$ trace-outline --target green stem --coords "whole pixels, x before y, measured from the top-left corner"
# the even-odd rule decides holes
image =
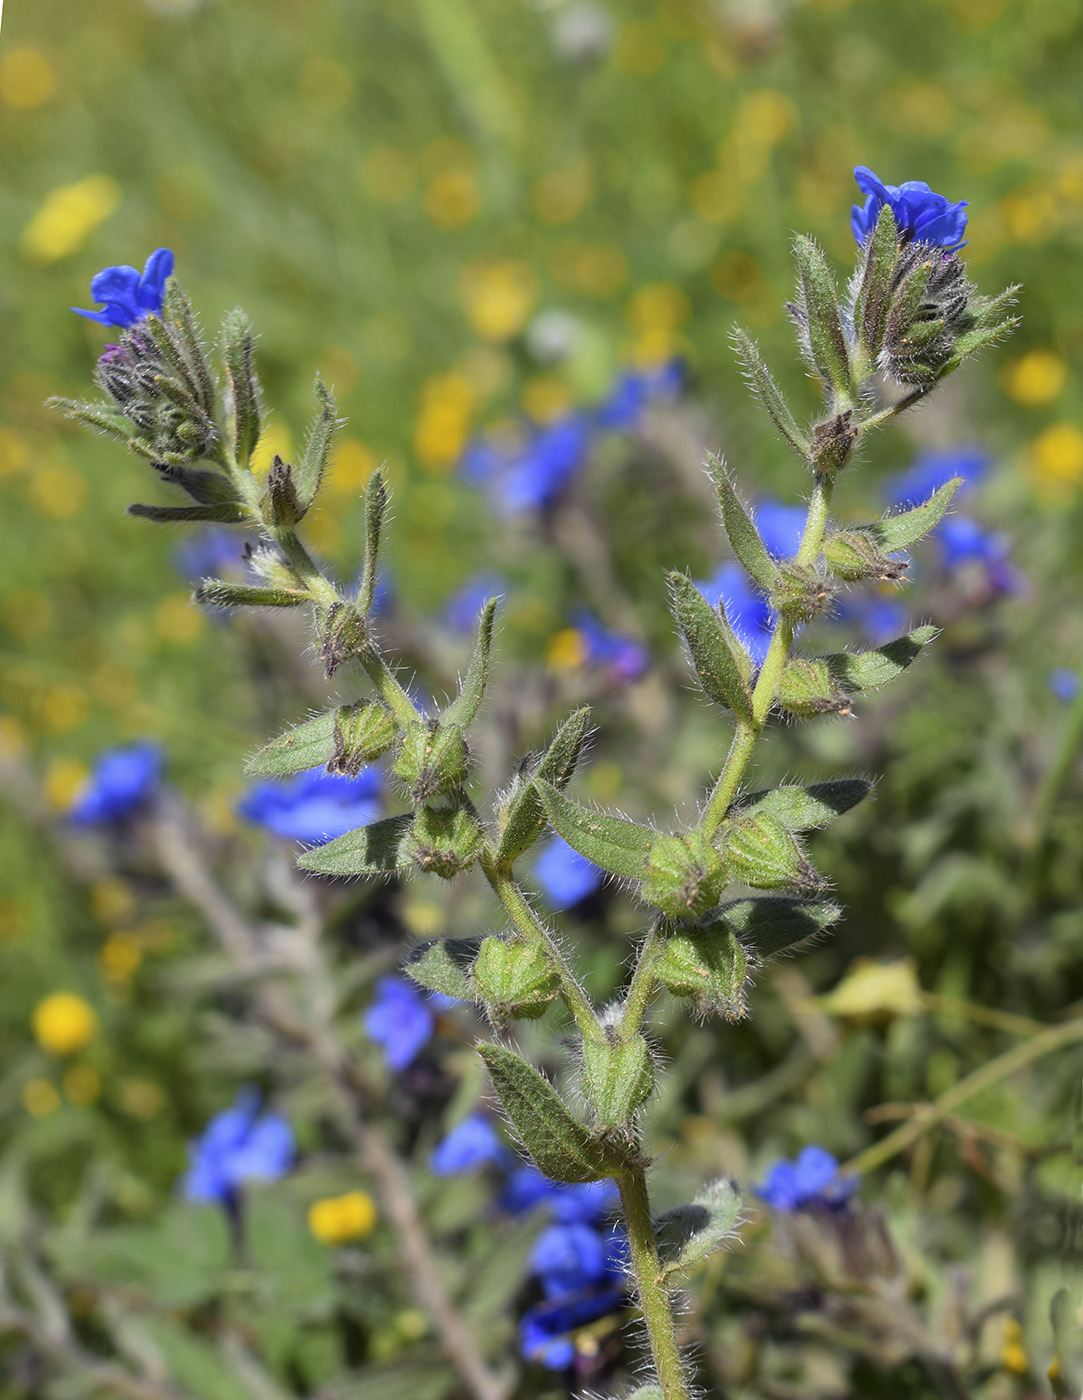
[[[647,1330],[658,1382],[664,1400],[690,1400],[690,1391],[680,1355],[673,1312],[673,1302],[666,1286],[655,1240],[644,1169],[632,1168],[617,1178],[627,1230],[632,1266],[636,1281],[639,1304]]]
[[[515,880],[500,868],[494,847],[488,843],[480,855],[479,863],[491,887],[497,895],[516,928],[528,941],[543,944],[559,975],[562,997],[575,1020],[580,1033],[586,1039],[597,1040],[605,1038],[599,1019],[583,989],[568,965],[552,933],[534,912]]]
[[[846,1163],[841,1170],[848,1174],[863,1174],[873,1170],[914,1144],[932,1128],[952,1114],[955,1109],[966,1100],[1041,1057],[1063,1046],[1083,1040],[1083,1018],[1046,1030],[982,1066],[959,1082],[923,1110],[918,1110],[913,1118]]]
[[[752,694],[752,721],[739,723],[724,766],[704,810],[701,826],[709,838],[713,837],[721,826],[734,799],[777,694],[782,675],[789,658],[794,636],[794,624],[784,616],[779,616]],[[813,565],[821,552],[834,482],[833,475],[817,475],[815,485],[795,562],[804,567]]]
[[[620,1026],[621,1039],[631,1039],[638,1031],[655,990],[654,961],[664,942],[662,921],[658,921],[649,930],[640,948],[634,972],[625,997]]]
[[[381,698],[404,729],[418,721],[418,711],[413,701],[379,654],[371,649],[360,653],[358,658]]]

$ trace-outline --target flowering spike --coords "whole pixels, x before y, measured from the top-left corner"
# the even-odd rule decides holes
[[[941,247],[953,252],[962,247],[967,221],[967,201],[952,204],[943,196],[934,193],[926,182],[908,181],[897,187],[886,185],[867,166],[856,166],[854,175],[860,189],[867,196],[863,206],[853,206],[851,223],[855,238],[860,245],[864,245],[877,224],[882,209],[887,206],[890,210],[900,235],[910,241]]]

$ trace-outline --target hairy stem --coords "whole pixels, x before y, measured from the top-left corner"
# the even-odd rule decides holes
[[[680,1354],[673,1311],[673,1301],[666,1286],[655,1240],[644,1169],[635,1168],[622,1173],[617,1179],[627,1230],[632,1267],[636,1280],[638,1300],[648,1334],[657,1379],[664,1400],[689,1400],[690,1392]]]
[[[638,1032],[655,989],[654,964],[655,958],[663,943],[663,925],[660,919],[649,930],[640,948],[635,967],[625,998],[620,1025],[621,1038],[629,1039]]]

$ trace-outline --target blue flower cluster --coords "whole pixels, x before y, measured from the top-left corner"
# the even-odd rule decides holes
[[[568,481],[585,465],[598,433],[633,431],[651,403],[675,397],[683,388],[684,370],[679,360],[655,369],[625,372],[619,377],[609,395],[596,409],[572,412],[541,426],[525,420],[523,439],[508,447],[489,436],[469,444],[459,465],[466,481],[485,490],[496,512],[509,516],[545,507],[553,501]]]
[[[158,786],[162,764],[162,752],[156,744],[144,742],[126,748],[107,751],[99,757],[86,783],[76,798],[68,814],[70,820],[82,825],[98,825],[119,821],[135,813],[152,798]]]
[[[237,809],[244,817],[283,838],[318,845],[376,820],[381,813],[382,775],[376,767],[365,768],[356,778],[330,774],[320,767],[287,778],[256,783],[248,791]]]
[[[764,1181],[756,1188],[759,1195],[777,1211],[785,1213],[816,1207],[839,1208],[845,1204],[858,1186],[857,1177],[841,1177],[837,1159],[823,1147],[812,1145],[805,1148],[793,1162],[783,1159],[770,1166]]]
[[[943,196],[934,193],[924,181],[908,181],[897,187],[886,185],[867,166],[857,166],[854,170],[855,179],[866,199],[863,205],[854,205],[852,211],[852,230],[858,243],[863,246],[872,231],[885,204],[890,207],[900,234],[909,240],[956,251],[962,246],[967,223],[966,200],[953,205]]]
[[[292,1130],[285,1118],[272,1112],[260,1113],[260,1096],[254,1089],[246,1089],[239,1093],[232,1107],[217,1114],[210,1122],[201,1137],[189,1144],[190,1167],[182,1180],[182,1188],[188,1200],[234,1207],[241,1186],[253,1180],[271,1181],[279,1179],[289,1170],[295,1156],[295,1144]]]
[[[93,311],[71,308],[76,314],[107,326],[127,328],[149,314],[160,314],[166,281],[172,275],[175,257],[169,249],[159,248],[149,256],[142,274],[135,268],[127,265],[109,267],[95,275],[90,284],[92,300],[105,304],[103,310]]]
[[[556,910],[565,909],[577,904],[599,889],[604,878],[604,872],[590,860],[576,851],[562,837],[554,836],[542,845],[534,865],[534,878],[540,886],[550,907]]]

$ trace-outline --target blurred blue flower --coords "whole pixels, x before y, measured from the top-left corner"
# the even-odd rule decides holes
[[[402,978],[387,975],[376,982],[376,997],[363,1015],[362,1023],[369,1037],[383,1047],[386,1064],[393,1070],[399,1071],[409,1066],[432,1037],[435,1027],[435,1016],[429,999]]]
[[[863,245],[874,228],[882,208],[886,203],[890,207],[900,234],[910,240],[941,247],[952,252],[962,247],[967,223],[966,200],[953,205],[944,196],[935,194],[924,181],[908,181],[897,187],[886,185],[867,166],[854,167],[854,175],[860,189],[867,196],[863,206],[852,206],[852,230],[859,245]]]
[[[786,1212],[812,1206],[838,1207],[844,1204],[859,1184],[856,1177],[840,1177],[838,1160],[824,1148],[814,1145],[804,1148],[794,1163],[784,1159],[771,1165],[762,1184],[756,1188],[758,1194],[776,1210]]]
[[[446,625],[453,631],[467,633],[472,631],[482,608],[488,600],[507,593],[508,583],[501,575],[490,570],[472,575],[446,602],[443,614]]]
[[[181,543],[174,552],[174,558],[180,572],[193,583],[207,577],[248,572],[243,568],[248,542],[243,535],[224,527],[213,526],[199,531]],[[224,611],[217,609],[212,613]]]
[[[577,852],[561,837],[555,836],[541,848],[534,866],[534,876],[552,909],[563,909],[571,907],[595,892],[602,884],[604,872],[586,857]]]
[[[292,1129],[284,1118],[271,1112],[259,1115],[260,1097],[256,1091],[247,1088],[238,1094],[233,1106],[212,1118],[202,1136],[189,1144],[189,1168],[182,1181],[184,1193],[188,1200],[231,1204],[242,1184],[254,1180],[274,1181],[284,1175],[292,1164],[295,1149]]]
[[[165,283],[174,270],[174,255],[169,249],[159,248],[149,256],[141,275],[136,268],[126,265],[109,267],[95,275],[90,284],[92,300],[105,304],[103,310],[94,311],[72,308],[79,315],[107,326],[129,327],[149,314],[161,312]]]
[[[311,769],[286,779],[261,782],[250,787],[238,809],[243,816],[281,837],[314,845],[322,843],[376,820],[381,810],[382,777],[378,769],[371,767],[364,770],[355,778],[329,774],[322,768]]]
[[[611,1181],[566,1185],[552,1181],[532,1166],[518,1166],[508,1175],[500,1201],[502,1209],[511,1214],[523,1214],[544,1202],[548,1206],[554,1219],[565,1223],[597,1221],[616,1205],[618,1194],[616,1185]]]
[[[475,443],[468,447],[461,464],[466,480],[485,489],[498,513],[508,516],[543,507],[552,501],[571,477],[585,464],[590,444],[589,422],[582,415],[570,414],[540,428],[531,428],[527,441],[511,454],[503,452],[490,442]]]
[[[582,1292],[572,1293],[536,1305],[528,1309],[521,1320],[519,1334],[520,1351],[524,1358],[554,1371],[567,1370],[572,1364],[577,1353],[571,1333],[623,1306],[625,1300],[623,1290],[615,1286]]]
[[[889,504],[900,507],[921,504],[942,486],[955,477],[963,477],[963,483],[956,495],[956,501],[983,478],[990,465],[989,457],[983,450],[972,444],[964,444],[954,448],[932,449],[919,453],[909,469],[888,481],[884,489],[885,498]]]
[[[986,530],[980,523],[970,517],[955,515],[942,519],[934,534],[939,544],[943,563],[948,570],[972,562],[995,564],[1006,557],[1007,545],[1003,537]]]
[[[541,1282],[546,1295],[551,1298],[594,1284],[608,1273],[609,1263],[605,1241],[602,1235],[587,1223],[557,1223],[544,1229],[536,1240],[529,1259],[530,1270]]]
[[[787,559],[797,555],[808,511],[800,506],[787,505],[767,497],[758,503],[755,513],[755,521],[764,544],[770,554],[776,558]]]
[[[1052,694],[1058,699],[1065,703],[1070,703],[1078,696],[1083,682],[1078,672],[1067,668],[1056,668],[1048,675],[1048,686]]]
[[[480,1114],[474,1114],[458,1123],[434,1149],[431,1159],[432,1170],[438,1175],[444,1176],[467,1172],[485,1164],[502,1165],[509,1161],[511,1154],[497,1133],[490,1119]]]
[[[595,418],[599,426],[610,431],[630,431],[639,425],[645,408],[654,401],[674,398],[681,392],[684,382],[684,365],[679,359],[674,359],[659,367],[643,370],[621,372],[609,393],[596,411]]]
[[[730,624],[736,634],[749,650],[754,662],[761,664],[768,648],[775,619],[766,599],[753,585],[742,567],[734,561],[726,561],[706,580],[697,581],[696,586],[713,607],[722,602]]]
[[[572,616],[572,621],[584,644],[586,664],[606,670],[613,682],[626,683],[639,679],[649,664],[649,656],[645,646],[639,640],[611,632],[587,609],[577,609]]]
[[[144,742],[126,748],[108,751],[99,757],[85,785],[76,798],[68,814],[70,820],[79,824],[92,825],[117,821],[131,814],[151,798],[158,785],[162,763],[162,752],[155,743]]]
[[[863,641],[874,647],[878,647],[900,636],[906,631],[908,612],[904,604],[888,597],[853,593],[842,594],[836,601],[837,617],[843,621],[852,621],[857,624]]]

